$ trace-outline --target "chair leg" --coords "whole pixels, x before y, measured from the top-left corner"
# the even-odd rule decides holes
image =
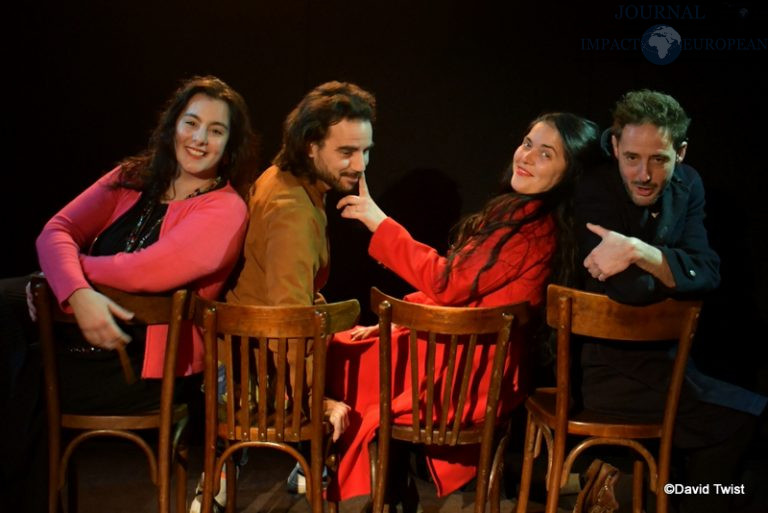
[[[326,456],[325,464],[328,470],[329,476],[329,488],[333,486],[333,483],[336,483],[338,479],[338,462],[340,458],[337,453],[333,452],[327,457]],[[338,513],[338,501],[328,500],[326,496],[326,501],[328,505],[328,509],[329,513]]]
[[[504,464],[503,459],[504,455],[504,451],[502,451],[496,455],[501,458],[501,461],[494,460],[491,483],[489,485],[488,499],[490,503],[490,509],[491,513],[500,513],[501,488],[503,481],[503,470]]]
[[[661,468],[661,463],[659,466],[659,471],[657,475],[657,486],[655,490],[653,490],[656,496],[656,513],[668,513],[668,497],[667,493],[663,490],[664,485],[668,480],[668,475],[669,475],[668,471],[664,474]],[[662,475],[666,475],[667,477],[662,477]]]
[[[375,440],[369,444],[369,454],[371,461],[372,491],[373,504],[372,513],[382,513],[384,508],[387,492],[389,465],[389,446],[385,451],[378,440]]]
[[[480,465],[478,465],[476,477],[475,502],[474,513],[483,513],[486,509],[488,486],[489,482],[488,477],[488,468],[490,465],[488,461],[489,457],[486,453],[490,450],[481,447]]]
[[[668,496],[664,489],[664,485],[669,482],[670,473],[671,445],[671,440],[662,440],[660,444],[657,471],[656,488],[654,491],[656,495],[656,513],[667,513],[668,509]]]
[[[526,513],[529,496],[531,482],[535,448],[536,435],[537,427],[533,421],[529,412],[526,428],[526,432],[523,450],[523,460],[520,485],[517,503],[517,513]]]
[[[490,502],[490,509],[491,513],[500,513],[501,490],[504,480],[504,469],[505,463],[504,459],[506,451],[511,434],[511,423],[508,422],[505,430],[494,451],[494,458],[492,462],[489,476],[488,499]]]
[[[565,455],[565,437],[555,435],[554,441],[552,449],[551,466],[549,473],[548,487],[547,492],[547,501],[545,511],[547,513],[557,513],[561,487],[561,477]]]
[[[170,513],[170,454],[169,443],[166,439],[165,442],[160,442],[157,455],[158,475],[157,487],[158,513]]]
[[[204,457],[202,506],[201,511],[206,512],[211,512],[213,505],[213,498],[215,494],[215,482],[213,472],[216,457],[215,450],[215,443],[211,447],[206,447]]]
[[[635,460],[633,467],[633,513],[642,513],[643,495],[643,479],[644,463],[640,460]]]
[[[67,474],[67,486],[68,488],[67,499],[68,506],[67,513],[76,513],[79,508],[78,491],[79,493],[78,472],[76,458],[71,458],[68,465],[69,467],[66,472]]]
[[[322,444],[316,444],[311,450],[310,473],[311,477],[307,476],[311,481],[311,485],[307,491],[307,496],[310,500],[310,503],[313,513],[323,513],[323,508],[324,504],[323,497],[323,481],[322,477],[324,464],[323,451]]]
[[[237,484],[236,467],[234,459],[230,457],[226,464],[226,502],[225,509],[226,513],[235,513],[236,509],[236,494]]]
[[[59,476],[59,468],[58,461],[54,462],[52,460],[49,464],[49,468],[48,500],[48,509],[49,513],[57,513],[61,510],[60,506],[61,498],[60,489],[58,485],[60,477]]]
[[[48,462],[48,507],[49,513],[57,513],[61,510],[60,505],[61,497],[60,493],[61,471],[61,456],[60,435],[57,429],[54,433],[53,428],[49,427],[48,440],[49,449]]]
[[[176,513],[187,513],[187,499],[188,457],[188,447],[181,441],[176,450],[176,455],[174,465],[174,471],[176,482]]]

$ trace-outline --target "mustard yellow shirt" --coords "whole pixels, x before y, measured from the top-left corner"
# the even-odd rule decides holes
[[[327,219],[324,208],[324,193],[318,185],[271,165],[256,181],[251,189],[249,201],[250,218],[243,250],[242,268],[235,285],[226,295],[226,301],[237,304],[276,306],[313,304],[320,290],[327,280],[329,271],[329,248],[327,234]]]

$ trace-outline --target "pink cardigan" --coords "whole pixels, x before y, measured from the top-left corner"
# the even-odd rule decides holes
[[[58,212],[44,227],[36,242],[39,264],[62,308],[68,308],[67,299],[77,289],[90,287],[89,282],[103,284],[130,292],[161,292],[187,286],[203,297],[211,299],[217,298],[240,253],[247,222],[247,205],[230,185],[196,197],[170,202],[160,228],[159,241],[137,252],[95,257],[86,254],[96,238],[109,226],[137,202],[141,194],[137,191],[109,186],[116,178],[119,167],[106,174]],[[188,375],[203,370],[203,346],[200,334],[188,322],[182,330],[177,369],[177,375]],[[142,376],[146,378],[161,378],[167,325],[148,327]]]

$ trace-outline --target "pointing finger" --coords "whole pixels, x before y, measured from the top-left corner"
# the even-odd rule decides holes
[[[609,234],[610,230],[607,229],[602,227],[602,226],[590,223],[586,223],[586,227],[591,231],[596,234],[602,238],[603,238]]]
[[[368,197],[369,193],[366,180],[365,177],[365,173],[362,173],[359,180],[359,196],[362,197]]]

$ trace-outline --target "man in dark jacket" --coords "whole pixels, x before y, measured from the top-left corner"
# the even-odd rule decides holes
[[[688,147],[686,133],[690,120],[674,98],[659,92],[645,90],[626,93],[615,106],[612,126],[603,139],[605,149],[615,160],[586,174],[576,193],[576,230],[584,271],[584,289],[602,293],[621,303],[646,304],[669,297],[692,298],[716,288],[720,281],[718,256],[709,245],[704,224],[704,189],[697,171],[683,163]],[[683,511],[728,511],[728,496],[716,493],[714,483],[735,484],[737,463],[754,429],[754,418],[765,408],[766,398],[730,384],[704,376],[692,366],[688,369],[681,397],[674,437],[676,447],[683,449],[686,462],[681,475],[672,478],[687,484],[710,484],[710,496],[683,496],[681,502]],[[585,341],[581,353],[582,379],[581,400],[586,408],[638,420],[658,421],[662,417],[667,385],[671,373],[673,344],[665,344],[651,348]]]

